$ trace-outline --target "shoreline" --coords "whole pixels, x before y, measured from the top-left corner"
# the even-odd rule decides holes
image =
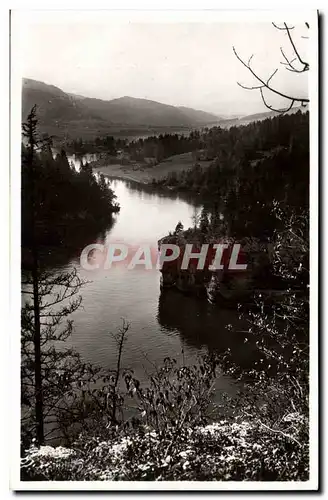
[[[106,177],[114,180],[118,180],[129,181],[144,185],[149,185],[149,182],[148,182],[144,180],[138,179],[135,177],[133,177],[123,173],[119,174],[111,174],[107,172],[97,169],[97,172],[104,175]]]
[[[130,170],[126,169],[127,171],[123,170],[121,165],[115,165],[97,166],[93,167],[93,171],[103,175],[107,177],[116,179],[132,181],[141,184],[146,185],[150,184],[150,179],[145,178],[144,172]]]
[[[173,173],[179,173],[192,169],[195,165],[197,163],[191,152],[171,156],[154,165],[123,165],[118,163],[105,165],[97,165],[97,160],[92,167],[93,171],[101,173],[108,177],[115,177],[124,180],[128,180],[145,185],[152,184],[153,180],[158,181]],[[207,168],[213,161],[208,160],[198,162],[203,168]]]

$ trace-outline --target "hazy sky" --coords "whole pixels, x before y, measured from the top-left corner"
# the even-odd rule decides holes
[[[237,86],[237,81],[246,84],[254,83],[252,77],[233,54],[232,47],[235,46],[240,55],[246,60],[254,52],[253,65],[257,72],[267,78],[275,68],[280,68],[272,83],[282,91],[303,97],[307,95],[307,75],[289,73],[279,62],[283,60],[280,51],[281,45],[291,58],[293,53],[289,44],[286,33],[275,29],[269,22],[181,23],[169,23],[129,22],[114,18],[107,12],[101,13],[98,18],[90,15],[90,22],[73,14],[53,17],[49,11],[47,16],[41,17],[23,16],[13,27],[13,34],[17,43],[13,58],[19,58],[23,76],[43,81],[57,86],[65,91],[105,99],[111,99],[127,95],[154,100],[173,105],[184,105],[225,115],[254,113],[265,110],[258,92],[244,90]],[[306,59],[309,40],[300,37],[308,35],[305,25],[296,24],[293,33],[300,52]],[[269,102],[281,107],[286,104],[283,100],[270,97]]]

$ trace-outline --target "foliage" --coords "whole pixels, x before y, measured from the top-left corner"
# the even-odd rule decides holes
[[[112,136],[96,137],[95,140],[88,141],[80,139],[67,143],[66,148],[71,152],[79,156],[89,153],[96,153],[108,159],[115,156],[117,163],[119,160],[119,153],[124,151],[132,161],[145,162],[146,159],[153,158],[155,163],[163,160],[173,155],[177,155],[194,151],[202,147],[203,144],[200,132],[196,131],[192,131],[187,134],[179,134],[167,133],[136,139],[129,141],[125,139],[115,138]]]
[[[309,114],[299,112],[289,115],[279,116],[250,124],[246,126],[234,127],[225,130],[219,127],[214,127],[202,134],[201,139],[207,158],[214,158],[211,166],[205,169],[198,163],[191,170],[168,175],[166,179],[158,181],[157,184],[200,194],[209,213],[214,216],[218,211],[222,212],[229,235],[239,238],[250,235],[265,240],[272,238],[274,231],[283,227],[273,212],[275,204],[291,207],[294,213],[299,205],[306,212],[308,205],[309,165]]]
[[[72,332],[73,323],[69,316],[80,307],[81,302],[80,289],[85,283],[81,281],[75,270],[65,273],[55,273],[39,270],[38,277],[38,314],[40,321],[40,367],[42,394],[43,423],[47,424],[47,431],[44,436],[46,440],[69,434],[69,425],[64,425],[69,420],[71,426],[78,420],[73,410],[74,405],[81,396],[81,387],[94,383],[101,370],[84,362],[79,354],[73,349],[65,345]],[[35,305],[25,297],[21,318],[21,393],[22,415],[22,437],[25,442],[34,437],[38,422],[36,418],[35,409]],[[34,297],[31,285],[32,281],[26,272],[23,291],[23,296]]]
[[[46,270],[38,272],[38,294],[40,325],[41,376],[44,437],[45,442],[57,441],[69,444],[73,442],[82,430],[92,432],[99,427],[114,425],[121,422],[118,418],[118,412],[124,399],[118,392],[118,382],[121,375],[121,356],[129,325],[124,322],[121,329],[113,335],[118,344],[118,356],[116,369],[107,370],[85,362],[78,352],[70,346],[69,340],[73,330],[73,322],[69,317],[81,306],[80,288],[87,283],[81,280],[75,269],[70,272],[54,273]],[[22,309],[21,332],[21,393],[22,415],[22,443],[23,449],[35,438],[38,421],[35,412],[35,337],[34,306],[27,298]],[[23,295],[34,296],[30,284],[29,275],[25,273]]]
[[[36,112],[34,107],[23,125],[23,134],[27,144],[23,149],[22,187],[23,229],[23,244],[27,245],[31,255],[30,264],[23,274],[23,295],[25,299],[22,309],[21,332],[21,391],[22,415],[22,447],[35,436],[39,446],[51,435],[58,439],[62,435],[67,438],[76,424],[81,424],[85,415],[85,385],[89,388],[99,380],[100,370],[84,362],[74,349],[64,346],[72,333],[72,320],[68,319],[79,307],[81,303],[80,288],[85,284],[79,277],[75,269],[69,272],[48,271],[40,260],[40,246],[43,237],[47,240],[48,233],[44,230],[55,215],[60,224],[66,215],[72,215],[73,205],[66,204],[62,207],[62,195],[69,197],[69,191],[72,186],[71,181],[77,173],[70,168],[65,153],[61,153],[60,158],[53,158],[49,141],[41,143],[41,154],[37,154],[38,142]],[[76,183],[85,190],[84,195],[88,202],[97,194],[100,198],[94,208],[93,217],[101,206],[113,210],[114,195],[102,177],[99,182],[95,179],[89,166],[82,164]]]
[[[185,429],[184,438],[180,440],[174,454],[168,453],[163,442],[154,431],[144,429],[138,433],[134,433],[115,441],[91,440],[74,449],[43,447],[39,449],[31,447],[22,463],[24,474],[30,474],[29,480],[100,480],[104,481],[133,480],[177,480],[224,481],[229,480],[242,481],[277,481],[306,480],[308,472],[306,465],[308,452],[306,447],[299,446],[291,436],[287,437],[283,432],[274,433],[258,424],[223,419],[216,423],[201,427]],[[303,423],[301,417],[295,414],[286,417],[286,425]]]
[[[116,197],[103,175],[97,179],[93,174],[89,164],[82,164],[79,171],[69,164],[64,149],[54,157],[52,152],[50,140],[40,140],[38,136],[36,110],[32,111],[31,117],[35,122],[33,133],[33,146],[30,142],[31,138],[26,135],[26,123],[24,135],[25,142],[22,146],[22,247],[30,247],[32,238],[31,229],[33,215],[35,220],[34,229],[34,237],[38,246],[43,245],[59,244],[68,239],[70,231],[80,224],[86,225],[91,224],[99,226],[111,220],[111,214],[119,210],[119,205],[115,202]],[[31,153],[33,149],[33,159],[31,162]]]
[[[307,418],[296,412],[286,414],[279,423],[279,428],[272,428],[258,418],[258,410],[254,407],[247,417],[220,417],[216,422],[199,424],[188,419],[181,427],[181,421],[172,419],[171,425],[165,427],[165,435],[162,429],[156,430],[156,426],[144,424],[119,431],[110,438],[104,429],[98,429],[98,436],[82,435],[72,448],[30,447],[22,461],[22,473],[27,480],[187,480],[279,480],[306,480],[308,476],[308,444],[303,441],[307,428]],[[163,410],[170,410],[170,404],[167,399],[163,404]],[[161,422],[165,423],[166,411],[158,415]]]
[[[212,355],[204,358],[194,366],[178,366],[173,359],[166,359],[161,367],[157,368],[144,387],[128,372],[123,373],[127,389],[127,394],[121,393],[127,404],[136,410],[134,414],[115,427],[99,426],[85,429],[68,448],[30,447],[22,460],[22,475],[27,480],[265,480],[308,480],[308,437],[307,392],[297,387],[297,379],[290,376],[284,380],[281,375],[268,377],[265,370],[250,371],[251,381],[244,389],[238,398],[225,398],[223,411],[211,403],[215,380],[219,368],[224,366],[224,360]],[[229,364],[231,373],[234,368]]]
[[[260,293],[255,296],[251,307],[242,307],[240,313],[249,325],[243,333],[244,343],[254,338],[257,360],[250,370],[236,366],[229,352],[219,356],[212,353],[193,366],[179,366],[173,359],[165,359],[163,365],[155,370],[143,386],[135,377],[132,371],[121,369],[121,357],[128,326],[124,324],[115,337],[118,350],[117,365],[113,371],[93,375],[92,367],[84,368],[79,359],[78,369],[69,364],[57,377],[56,364],[67,360],[62,352],[53,348],[52,341],[65,340],[71,325],[58,330],[59,324],[79,303],[52,311],[48,302],[48,323],[41,332],[53,364],[44,366],[43,377],[45,390],[49,379],[51,383],[50,397],[57,396],[68,405],[56,404],[58,421],[62,421],[66,448],[30,445],[30,438],[23,443],[22,476],[28,480],[274,480],[307,480],[309,472],[308,448],[309,438],[309,421],[308,270],[309,241],[308,236],[308,115],[298,113],[227,131],[218,128],[205,131],[201,140],[206,140],[207,154],[213,154],[213,165],[205,172],[199,165],[188,175],[176,176],[174,182],[179,187],[207,193],[208,202],[199,215],[195,215],[195,225],[204,236],[224,228],[232,234],[251,234],[263,239],[270,239],[273,248],[272,271],[283,283],[277,300],[268,299]],[[225,397],[223,410],[212,403],[215,380],[220,371],[231,374],[242,383],[242,389],[237,398]],[[23,345],[25,352],[33,336],[32,308],[26,307],[23,311]],[[81,167],[81,174],[92,183],[90,166]],[[70,282],[61,277],[60,288],[64,291]],[[44,306],[41,279],[40,283],[40,311]],[[177,223],[175,236],[183,232],[183,224]],[[219,198],[224,200],[223,222]],[[73,352],[66,351],[71,362],[75,360]],[[63,399],[64,393],[56,392],[59,386],[69,397]],[[31,400],[27,386],[25,394],[27,401]],[[53,286],[48,275],[45,286]],[[33,365],[26,364],[24,376]],[[74,374],[83,381],[78,386]]]

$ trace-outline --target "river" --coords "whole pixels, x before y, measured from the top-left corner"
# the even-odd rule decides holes
[[[157,269],[146,270],[141,265],[130,271],[125,264],[106,270],[102,268],[91,271],[84,270],[80,264],[80,247],[74,256],[70,255],[68,263],[54,266],[57,270],[69,270],[76,267],[80,276],[90,282],[81,289],[83,301],[82,307],[73,314],[74,330],[70,341],[86,361],[108,368],[115,366],[116,356],[116,346],[111,334],[121,326],[123,318],[130,323],[130,327],[121,365],[134,370],[138,379],[144,379],[155,363],[158,367],[167,355],[187,364],[195,361],[199,353],[214,350],[222,352],[230,348],[241,365],[251,358],[250,346],[244,344],[244,334],[239,332],[240,328],[237,311],[231,309],[225,310],[202,299],[190,297],[171,290],[160,291],[160,273]],[[196,203],[174,194],[157,192],[148,187],[122,180],[112,180],[111,184],[121,206],[120,212],[114,216],[114,224],[97,238],[89,240],[87,244],[97,242],[105,245],[111,242],[119,242],[131,245],[148,244],[157,249],[157,241],[174,229],[179,220],[186,228],[192,226],[192,217],[200,207]],[[234,381],[227,376],[221,376],[217,386],[219,390],[234,392],[236,388]],[[226,328],[230,324],[232,329]]]

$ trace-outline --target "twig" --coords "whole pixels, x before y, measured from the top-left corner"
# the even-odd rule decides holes
[[[285,437],[292,440],[298,444],[301,448],[301,443],[295,438],[292,436],[287,434],[282,431],[277,429],[273,429],[264,424],[259,420],[258,421],[263,427],[272,432],[281,434]]]

